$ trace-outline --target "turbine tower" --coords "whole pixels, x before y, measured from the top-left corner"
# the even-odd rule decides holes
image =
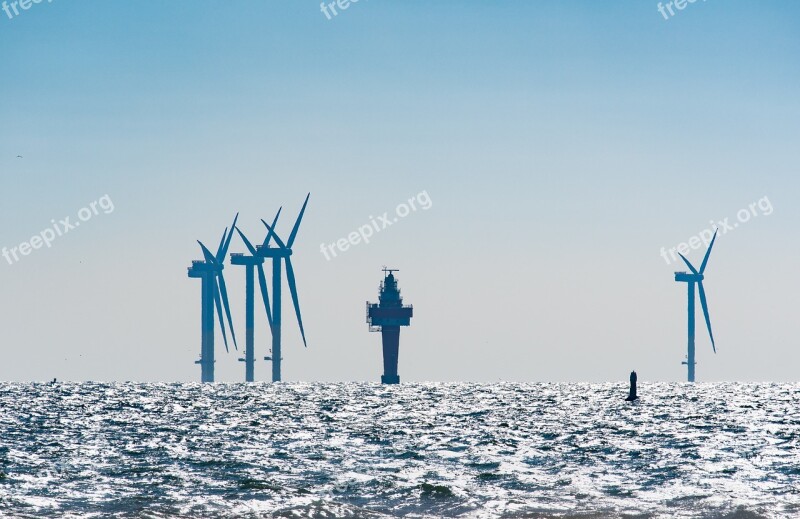
[[[409,305],[404,306],[400,291],[397,285],[397,281],[393,274],[398,269],[388,269],[384,267],[383,271],[385,276],[384,280],[381,284],[378,304],[367,303],[367,321],[370,331],[380,331],[382,335],[384,373],[381,377],[382,384],[399,384],[398,365],[400,326],[410,326],[410,320],[413,315],[413,307]]]
[[[704,274],[709,258],[712,249],[717,235],[717,230],[714,235],[700,267],[699,272],[682,254],[678,253],[692,273],[680,272],[675,272],[675,282],[687,282],[688,290],[688,348],[687,359],[683,364],[687,365],[688,371],[688,382],[695,382],[695,284],[698,288],[700,301],[711,342],[714,353],[716,353],[715,343],[711,327],[705,291],[703,286]]]
[[[235,347],[238,349],[231,317],[226,286],[222,272],[224,260],[229,246],[238,217],[237,213],[230,231],[226,228],[224,232],[216,254],[212,254],[202,242],[198,241],[206,260],[194,260],[188,270],[188,277],[202,279],[201,314],[201,350],[200,359],[195,363],[201,365],[201,382],[214,382],[214,307],[218,316],[226,351],[228,351],[228,344],[222,312],[223,304]]]
[[[257,254],[262,257],[272,259],[273,275],[272,346],[271,356],[265,356],[265,360],[272,361],[272,382],[279,382],[281,378],[281,329],[282,325],[281,302],[282,260],[286,262],[286,276],[302,338],[305,346],[307,347],[298,299],[295,276],[291,260],[292,248],[295,239],[309,199],[310,192],[306,198],[289,237],[288,242],[284,243],[274,231],[274,227],[261,220],[269,232],[264,245],[257,247]],[[270,237],[274,237],[278,247],[269,247]]]
[[[263,265],[265,260],[263,256],[259,256],[256,249],[237,226],[236,229],[250,253],[249,257],[239,252],[231,254],[231,265],[244,265],[246,269],[246,336],[245,357],[238,360],[245,362],[246,370],[245,382],[253,382],[255,357],[254,342],[254,267],[257,268],[260,289],[270,328],[272,330],[273,324],[266,280]],[[267,247],[271,235],[268,234],[262,246]],[[274,227],[281,212],[280,208],[273,222]]]

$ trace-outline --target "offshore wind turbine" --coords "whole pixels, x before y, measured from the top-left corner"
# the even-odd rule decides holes
[[[254,268],[257,269],[261,294],[271,331],[273,327],[272,313],[270,306],[267,284],[263,266],[265,258],[259,255],[256,249],[237,226],[236,229],[250,253],[249,257],[239,252],[231,254],[231,264],[236,265],[244,265],[246,269],[246,336],[245,357],[238,360],[245,362],[246,370],[245,382],[254,382],[255,351],[254,344]],[[274,229],[280,214],[281,210],[279,209],[272,224]],[[262,246],[267,248],[270,238],[269,232]]]
[[[704,274],[717,234],[716,230],[699,270],[699,271],[681,254],[679,254],[692,273],[680,272],[675,272],[675,282],[687,282],[688,290],[688,348],[687,359],[683,364],[687,365],[688,371],[688,382],[695,382],[695,285],[698,287],[700,301],[711,342],[714,353],[716,353],[715,343],[712,331],[705,292],[703,285]]]
[[[237,349],[235,334],[231,317],[226,286],[222,272],[224,268],[224,261],[238,217],[238,212],[229,231],[225,229],[216,254],[212,254],[202,242],[198,241],[206,260],[194,260],[188,270],[188,277],[202,279],[201,314],[201,350],[200,359],[195,363],[201,365],[201,382],[214,382],[214,307],[218,316],[226,351],[229,351],[222,311],[223,304],[234,344]]]
[[[294,271],[291,260],[292,248],[310,196],[310,192],[306,198],[289,237],[288,242],[284,243],[274,231],[274,227],[261,220],[269,232],[263,246],[257,247],[258,255],[264,258],[271,258],[273,270],[272,348],[271,355],[264,358],[272,361],[272,378],[273,382],[281,381],[281,328],[282,324],[281,301],[282,267],[282,261],[286,262],[286,276],[303,342],[307,346],[299,305]],[[274,237],[278,247],[269,247],[270,237]]]

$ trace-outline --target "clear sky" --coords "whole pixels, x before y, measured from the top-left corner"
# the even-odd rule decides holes
[[[697,0],[665,19],[654,0],[505,2],[360,0],[328,19],[316,1],[204,1],[47,0],[0,16],[0,247],[16,247],[105,196],[105,208],[76,228],[14,262],[0,259],[0,380],[199,380],[200,282],[186,276],[191,260],[203,258],[195,239],[214,247],[238,210],[241,228],[256,242],[265,237],[260,221],[285,206],[279,230],[285,237],[307,191],[313,194],[296,242],[294,260],[309,348],[304,349],[284,290],[284,379],[307,381],[379,380],[382,369],[379,334],[367,333],[364,302],[376,299],[383,264],[396,268],[404,296],[416,308],[411,327],[401,330],[400,375],[403,381],[624,381],[632,368],[645,380],[685,380],[686,287],[673,281],[673,271],[685,269],[659,255],[720,221],[767,197],[751,218],[718,238],[705,281],[718,350],[714,356],[698,312],[698,380],[799,380],[800,371],[797,225],[800,221],[800,4],[793,1]],[[319,250],[423,191],[432,203],[328,261]],[[244,342],[244,271],[225,268],[241,350]],[[217,381],[244,380],[241,351],[226,354],[217,334]],[[257,359],[267,354],[268,334],[263,309],[257,307]],[[258,362],[255,377],[268,379],[269,364]],[[237,236],[230,252],[245,251]],[[688,253],[699,265],[703,250]]]

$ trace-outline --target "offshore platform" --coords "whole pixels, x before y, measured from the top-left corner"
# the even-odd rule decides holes
[[[366,303],[367,315],[367,322],[370,332],[382,332],[384,372],[380,381],[385,384],[399,384],[398,365],[400,326],[410,326],[410,320],[413,314],[413,306],[409,305],[404,306],[394,273],[398,269],[388,269],[384,267],[384,279],[380,286],[379,297],[379,304]]]

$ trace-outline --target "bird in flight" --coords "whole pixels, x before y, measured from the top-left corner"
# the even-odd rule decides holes
[[[17,158],[23,158],[23,156],[19,155],[17,155]]]

